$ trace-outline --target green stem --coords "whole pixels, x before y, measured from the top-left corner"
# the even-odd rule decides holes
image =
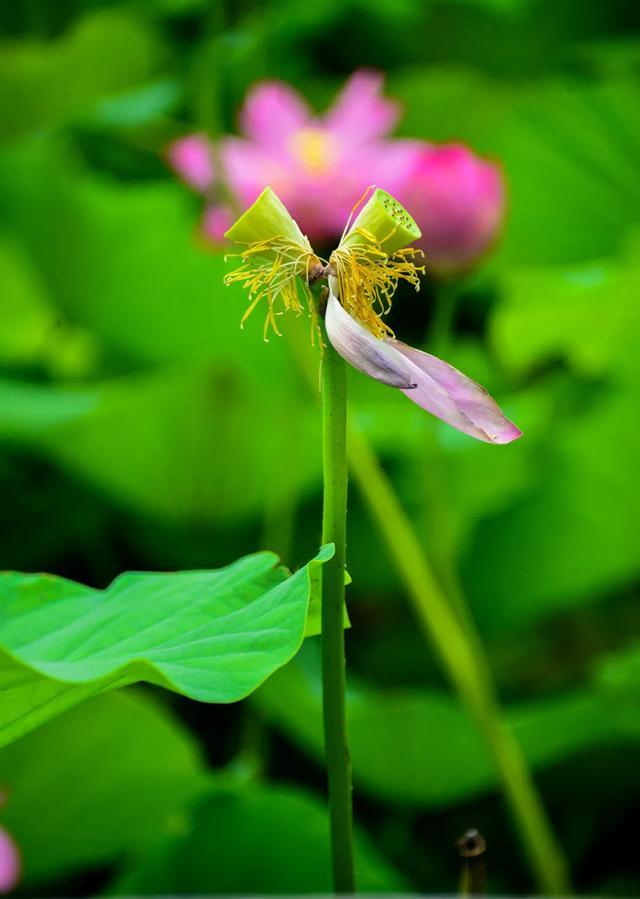
[[[430,426],[425,435],[425,463],[423,470],[425,493],[425,516],[430,542],[430,561],[443,591],[461,618],[464,627],[471,616],[459,579],[453,552],[453,527],[447,493],[447,472],[442,450],[438,442],[438,431]],[[434,316],[425,339],[426,351],[448,360],[451,348],[455,316],[463,285],[457,280],[437,280],[432,283],[434,310]]]
[[[350,469],[388,548],[423,630],[434,646],[453,685],[478,726],[492,754],[498,775],[531,869],[540,891],[554,895],[571,894],[566,862],[551,827],[520,746],[505,720],[496,693],[487,657],[470,614],[461,615],[454,610],[442,590],[429,564],[412,523],[406,514],[375,453],[355,422],[351,419],[349,429],[348,458]],[[288,343],[313,392],[317,391],[317,379],[311,358],[306,349],[306,332],[301,331]],[[325,364],[334,362],[335,353],[329,345]]]
[[[425,556],[412,524],[402,508],[392,487],[366,439],[351,421],[350,428],[349,459],[352,472],[389,549],[412,602],[421,626],[432,642],[461,698],[478,725],[492,753],[505,795],[539,889],[553,895],[569,894],[570,890],[565,860],[557,843],[520,746],[502,715],[485,652],[470,618],[462,622],[443,594]]]
[[[352,828],[352,793],[351,770],[346,731],[344,612],[346,557],[347,471],[347,411],[345,362],[325,339],[322,374],[323,478],[323,517],[322,542],[335,544],[335,555],[323,566],[322,605],[322,640],[323,714],[329,795],[331,845],[334,891],[341,894],[355,893]]]
[[[428,351],[438,356],[447,357],[450,347],[454,320],[461,288],[459,283],[455,281],[438,281],[433,284],[434,300],[434,316],[429,330],[428,341]]]
[[[548,892],[569,892],[566,864],[552,831],[520,745],[505,721],[497,696],[487,656],[459,583],[451,555],[450,533],[441,520],[438,524],[437,556],[441,577],[440,582],[445,584],[453,608],[457,613],[462,637],[468,639],[471,668],[476,667],[475,682],[459,679],[458,689],[476,720],[493,755],[509,806],[540,888]],[[440,617],[432,611],[445,601],[441,588],[432,589],[433,576],[414,533],[405,581],[424,626],[436,644],[452,677],[451,662],[447,660],[447,633],[438,624]],[[429,351],[446,358],[450,353],[455,315],[462,287],[457,281],[441,281],[434,284],[435,312],[429,335]],[[374,455],[369,460],[377,472],[370,468],[374,490],[369,486],[369,504],[379,506],[386,494],[398,521],[403,520],[407,530],[413,530]],[[442,492],[443,470],[427,473],[427,485],[433,505],[429,504],[432,514],[446,516],[446,502]],[[431,463],[437,468],[441,460],[437,444],[430,438]],[[359,448],[366,454],[368,445]],[[378,517],[381,528],[385,523]]]

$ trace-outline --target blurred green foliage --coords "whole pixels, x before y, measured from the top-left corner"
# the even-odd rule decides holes
[[[163,833],[180,829],[188,803],[208,786],[203,758],[193,737],[155,703],[137,694],[120,692],[99,697],[53,721],[0,753],[0,770],[3,782],[11,784],[11,802],[6,811],[6,823],[20,845],[24,861],[24,880],[27,885],[45,883],[70,871],[107,862],[138,847],[143,848]]]
[[[640,31],[635,3],[536,0],[347,0],[211,3],[204,0],[26,0],[0,6],[0,478],[0,561],[4,568],[52,572],[102,589],[123,569],[213,568],[261,547],[277,550],[293,568],[315,556],[319,534],[320,452],[318,406],[299,369],[295,353],[310,353],[306,333],[264,343],[258,321],[238,329],[245,299],[222,283],[224,260],[198,237],[199,202],[174,180],[163,161],[168,140],[199,126],[231,131],[245,90],[262,76],[287,78],[321,107],[345,76],[362,64],[387,70],[390,91],[406,104],[401,134],[439,141],[461,139],[504,165],[511,208],[502,242],[483,268],[462,281],[448,358],[488,387],[527,436],[503,449],[476,444],[354,372],[350,385],[359,422],[377,448],[447,589],[465,593],[486,641],[508,715],[530,759],[581,892],[630,896],[640,888],[633,823],[637,817],[640,672],[638,419],[640,243]],[[88,891],[183,892],[314,892],[328,889],[315,640],[248,702],[222,708],[138,693],[95,697],[0,751],[0,785],[9,795],[0,817],[23,849],[26,894],[86,895]],[[354,489],[350,515],[350,713],[363,888],[453,892],[458,874],[453,841],[470,825],[486,834],[491,891],[531,888],[484,749],[420,635],[383,545]],[[428,282],[418,300],[400,294],[393,313],[407,341],[429,345],[435,287]]]

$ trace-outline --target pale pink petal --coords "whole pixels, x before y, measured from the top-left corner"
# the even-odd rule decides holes
[[[397,122],[401,113],[399,104],[382,97],[381,92],[384,79],[383,73],[361,70],[354,73],[348,81],[325,116],[324,121],[326,128],[335,135],[347,146],[354,147],[376,139],[390,132]]]
[[[485,389],[442,360],[390,338],[382,339],[376,338],[362,325],[346,312],[334,293],[335,281],[330,278],[330,291],[325,320],[327,334],[334,348],[354,367],[384,384],[398,388],[415,403],[460,431],[485,442],[500,444],[508,443],[522,436],[520,430],[507,419]]]
[[[262,146],[280,154],[288,142],[288,138],[296,131],[308,126],[312,118],[312,113],[306,102],[296,90],[284,83],[276,81],[266,81],[256,85],[250,90],[240,113],[240,127],[245,136]]]
[[[205,135],[195,134],[176,140],[168,149],[168,159],[171,166],[185,182],[201,192],[206,190],[214,180],[214,173],[209,142]]]
[[[213,205],[206,208],[203,216],[202,225],[202,230],[206,237],[215,243],[225,243],[224,235],[233,223],[237,216],[233,215],[228,207],[221,205]]]
[[[21,863],[18,850],[14,842],[9,835],[4,829],[0,828],[0,894],[5,894],[11,892],[16,886],[20,879]]]
[[[413,384],[411,370],[413,366],[406,361],[403,355],[386,342],[375,337],[350,315],[346,311],[331,290],[329,297],[325,319],[327,335],[334,348],[354,367],[384,384],[390,386],[409,389]]]
[[[431,413],[464,433],[483,441],[496,444],[506,444],[522,436],[522,432],[506,418],[496,403],[484,388],[444,361],[392,339],[386,342],[401,353],[410,364],[411,378],[416,385],[415,389],[402,389],[407,397]]]

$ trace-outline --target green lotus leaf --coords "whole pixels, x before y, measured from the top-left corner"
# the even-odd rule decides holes
[[[5,744],[86,697],[134,682],[146,681],[203,702],[228,703],[243,699],[296,654],[305,636],[310,599],[320,583],[313,570],[330,558],[334,548],[325,545],[313,560],[291,575],[271,552],[251,554],[219,570],[166,573],[124,573],[102,592],[53,575],[8,573],[0,575],[0,746]]]

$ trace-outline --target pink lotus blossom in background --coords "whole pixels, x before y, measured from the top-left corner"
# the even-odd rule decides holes
[[[242,209],[250,205],[268,184],[272,187],[310,239],[331,241],[338,239],[350,210],[366,188],[374,183],[395,194],[417,164],[422,145],[419,141],[391,139],[386,136],[400,118],[400,105],[381,96],[383,75],[361,70],[352,76],[324,116],[315,116],[303,97],[292,87],[277,81],[260,82],[250,90],[240,113],[240,137],[225,137],[220,142],[219,151],[226,181]],[[174,142],[168,153],[170,164],[187,183],[204,193],[216,186],[206,138],[200,135],[192,135]],[[222,239],[224,220],[217,205],[205,216],[205,229],[214,240]]]
[[[228,207],[220,204],[213,204],[206,207],[203,217],[202,225],[205,235],[217,242],[221,242],[224,238],[224,233],[232,226],[234,219],[234,215]]]
[[[17,885],[20,879],[21,867],[21,862],[19,853],[16,844],[4,828],[0,827],[0,894],[6,894],[12,891]],[[0,789],[0,806],[4,804],[6,800],[6,793]]]
[[[267,185],[271,186],[312,241],[337,241],[351,209],[368,186],[375,185],[400,198],[421,227],[428,271],[446,275],[467,267],[492,244],[504,215],[504,192],[500,170],[460,145],[437,146],[421,141],[388,137],[402,115],[399,104],[382,96],[383,75],[363,70],[353,73],[325,115],[316,117],[303,97],[291,86],[275,81],[260,82],[251,89],[240,112],[240,137],[228,136],[220,139],[218,152],[227,188],[233,193],[241,210],[249,206]],[[216,175],[207,138],[199,133],[178,140],[167,151],[170,164],[186,183],[208,197],[202,230],[214,241],[219,241],[235,216],[216,196]]]
[[[176,141],[169,149],[168,156],[170,164],[191,187],[204,192],[214,181],[213,167],[211,155],[206,136],[201,134],[193,134]]]
[[[0,827],[0,894],[4,894],[8,893],[15,888],[19,880],[21,867],[19,854],[16,846],[13,840],[5,830]]]
[[[5,894],[11,892],[17,885],[20,879],[21,869],[21,861],[19,851],[14,841],[4,828],[0,827],[0,894]],[[0,807],[6,802],[7,796],[6,792],[0,789]]]
[[[468,267],[486,252],[494,242],[503,222],[505,207],[505,191],[501,171],[497,166],[480,158],[467,148],[458,144],[437,146],[425,146],[417,158],[414,167],[398,197],[410,210],[422,231],[421,246],[426,254],[428,268],[437,274],[444,275],[454,274]]]

